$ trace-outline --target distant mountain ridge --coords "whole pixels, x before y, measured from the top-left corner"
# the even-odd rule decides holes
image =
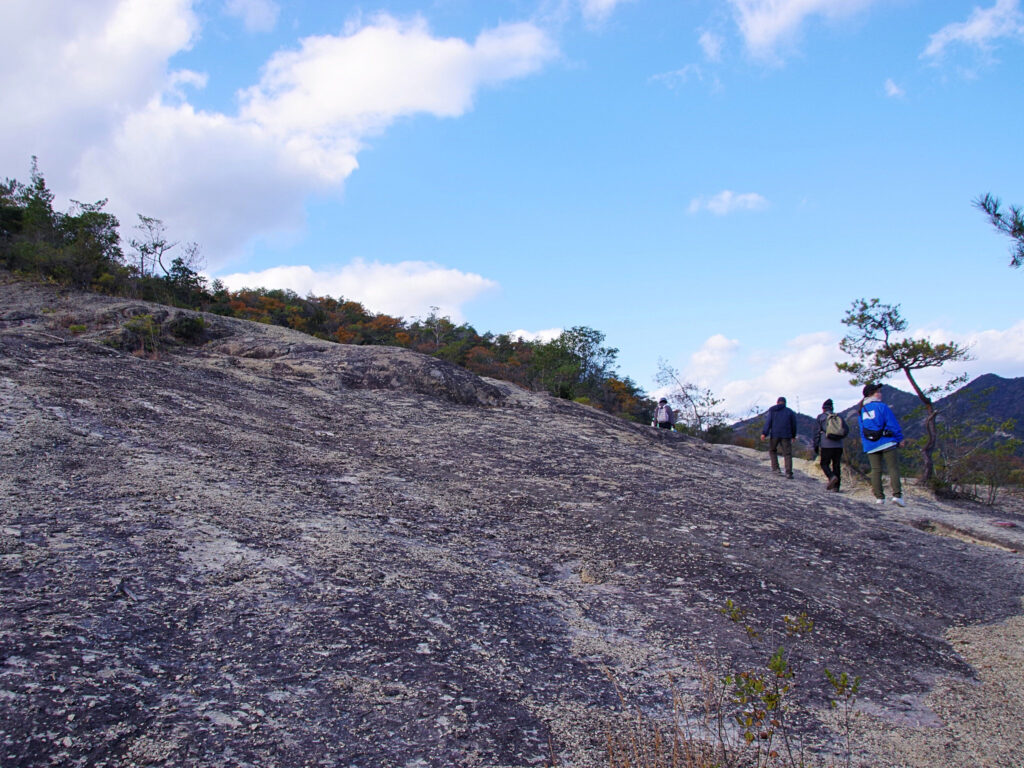
[[[963,387],[936,401],[940,423],[966,423],[981,424],[991,418],[1001,423],[1012,418],[1016,423],[1011,433],[1018,439],[1024,440],[1024,377],[1006,378],[990,373],[978,377]],[[899,420],[908,439],[915,439],[924,433],[924,414],[919,397],[890,385],[882,385],[883,401],[890,406]],[[798,441],[808,446],[812,445],[816,415],[797,413]],[[735,435],[758,435],[766,415],[762,413],[755,417],[737,422],[732,425]],[[853,402],[839,411],[846,419],[855,418],[857,402]]]

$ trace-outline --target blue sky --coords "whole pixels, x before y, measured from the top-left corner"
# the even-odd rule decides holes
[[[845,309],[861,296],[901,304],[914,333],[971,345],[976,359],[957,371],[1024,376],[1024,272],[1009,269],[1009,247],[970,203],[985,191],[1024,206],[1024,156],[1018,138],[1024,112],[1024,8],[1019,0],[492,0],[447,0],[356,3],[270,0],[7,0],[0,9],[0,113],[0,175],[25,179],[33,154],[60,201],[108,198],[128,237],[139,213],[163,219],[172,238],[200,243],[209,273],[234,287],[262,285],[357,299],[370,308],[410,318],[428,314],[431,306],[482,331],[546,332],[579,324],[598,328],[619,351],[620,371],[652,391],[659,357],[723,396],[735,416],[769,404],[781,393],[812,414],[825,396],[852,402],[856,393],[834,369]]]

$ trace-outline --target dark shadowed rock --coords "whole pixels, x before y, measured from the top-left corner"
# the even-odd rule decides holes
[[[407,350],[336,345],[271,327],[210,316],[204,344],[185,344],[164,336],[154,358],[105,345],[133,315],[152,314],[164,328],[181,312],[8,281],[0,286],[0,732],[3,765],[520,766],[544,764],[552,740],[564,765],[602,765],[602,722],[617,701],[605,668],[650,706],[664,701],[665,673],[673,672],[684,693],[697,691],[698,658],[752,665],[763,655],[719,609],[730,598],[762,628],[806,611],[818,629],[792,650],[808,706],[824,705],[820,682],[825,664],[864,675],[865,698],[881,716],[928,720],[920,699],[939,678],[971,679],[975,673],[943,637],[951,626],[993,621],[1016,613],[1023,585],[1019,555],[930,533],[807,479],[777,481],[748,455],[623,422],[597,411],[489,381]]]

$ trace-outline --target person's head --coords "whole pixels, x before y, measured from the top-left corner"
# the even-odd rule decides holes
[[[659,405],[666,405],[668,401],[667,400],[667,399],[663,397],[659,401]]]
[[[787,402],[786,398],[782,396],[780,396],[777,400],[777,405],[784,406],[786,406]]]
[[[822,407],[823,412],[834,412],[834,404],[832,399],[828,399],[823,402]]]
[[[873,383],[871,383],[864,386],[862,393],[864,400],[881,400],[881,395],[882,385]]]

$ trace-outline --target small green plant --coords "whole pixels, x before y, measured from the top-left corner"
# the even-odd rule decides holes
[[[792,637],[801,637],[811,634],[814,628],[814,622],[810,618],[806,612],[802,612],[795,617],[787,615],[783,615],[784,629],[787,636]]]
[[[781,631],[764,632],[750,624],[746,610],[727,599],[718,611],[743,629],[752,649],[759,650],[771,641],[775,648],[762,665],[722,675],[704,661],[698,665],[702,699],[695,715],[694,704],[687,706],[677,692],[673,678],[669,678],[672,695],[672,717],[659,720],[643,713],[638,707],[629,707],[616,681],[608,672],[627,717],[606,733],[609,768],[811,768],[838,765],[835,761],[808,755],[795,725],[802,711],[796,695],[796,674],[785,641],[775,645],[775,639],[803,639],[814,632],[814,621],[804,612],[783,616]],[[825,670],[831,708],[840,710],[845,765],[850,768],[852,756],[851,725],[861,678]]]
[[[85,332],[87,330],[87,326],[83,324],[72,324],[67,327],[68,331],[75,335],[78,335]]]
[[[742,626],[747,635],[749,640],[755,641],[760,639],[760,633],[751,625],[746,622],[747,611],[736,605],[731,599],[727,599],[723,607],[718,610],[734,623]]]
[[[852,678],[844,671],[837,675],[825,667],[825,674],[831,688],[830,705],[833,709],[840,710],[845,741],[846,763],[847,768],[851,765],[852,750],[851,745],[852,718],[854,714],[854,707],[862,678],[858,676]]]
[[[753,753],[751,757],[754,766],[760,767],[776,764],[780,756],[777,746],[778,741],[789,759],[787,765],[801,765],[803,761],[794,757],[794,741],[788,728],[787,716],[790,708],[789,698],[793,690],[793,680],[795,673],[788,659],[785,646],[779,646],[766,662],[764,669],[748,670],[726,676],[723,681],[729,691],[731,701],[736,708],[732,717],[741,730],[742,737]]]
[[[161,325],[151,314],[139,314],[127,321],[122,328],[124,348],[135,348],[136,354],[143,356],[150,355],[154,356],[158,354],[161,345],[160,340]]]
[[[171,334],[176,338],[187,343],[197,343],[201,341],[206,329],[206,324],[202,317],[194,316],[186,316],[182,315],[169,322],[167,327]]]

